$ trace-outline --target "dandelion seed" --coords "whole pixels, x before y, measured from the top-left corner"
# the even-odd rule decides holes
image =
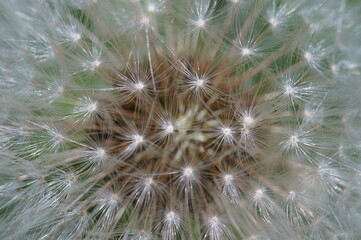
[[[243,128],[242,130],[242,134],[246,136],[250,134],[250,130],[247,128]]]
[[[100,148],[98,150],[97,148],[97,152],[96,150],[98,156],[101,157],[105,156],[106,153],[104,149]]]
[[[27,175],[22,175],[15,178],[17,179],[15,180],[19,181],[23,181],[29,178],[28,177]]]
[[[196,22],[196,26],[199,28],[203,28],[204,27],[206,22],[202,19],[200,19]]]
[[[145,86],[143,83],[139,82],[135,84],[134,83],[134,88],[137,90],[141,91]]]
[[[336,65],[332,65],[331,67],[331,71],[333,74],[337,74],[337,72],[338,70]]]
[[[229,128],[223,128],[221,129],[223,134],[223,135],[228,136],[230,136],[232,134],[232,130]]]
[[[58,134],[59,135],[55,135],[57,136],[55,137],[57,142],[59,143],[63,141],[64,139],[64,137],[62,135]]]
[[[169,212],[166,216],[167,220],[168,220],[172,221],[175,217],[175,213],[171,211],[172,212]]]
[[[303,114],[307,119],[308,117],[308,119],[312,117],[313,114],[309,111],[308,110],[304,110]]]
[[[251,55],[252,53],[252,51],[251,50],[247,48],[243,48],[241,52],[243,56]]]
[[[156,8],[154,4],[149,4],[148,6],[148,10],[149,12],[153,12],[156,11]]]
[[[215,216],[211,218],[210,221],[211,225],[214,225],[218,223],[219,221],[218,217]]]
[[[277,20],[276,19],[272,17],[272,18],[269,19],[269,23],[273,26],[275,27],[279,24]]]
[[[288,95],[293,95],[294,91],[294,89],[290,86],[285,86],[285,94]]]
[[[299,140],[297,136],[291,136],[290,139],[291,146],[292,144],[293,146],[296,145]]]
[[[99,67],[101,63],[99,60],[95,60],[92,64],[93,69],[95,69]]]
[[[145,24],[143,25],[148,25],[150,23],[150,19],[147,17],[145,16],[140,19],[140,23]]]
[[[91,99],[92,98],[88,96],[84,96],[77,100],[78,104],[74,107],[72,112],[71,113],[68,117],[73,117],[80,118],[75,121],[77,123],[85,122],[91,120],[92,120],[96,117],[97,113],[101,112],[98,105],[99,105],[98,101]]]
[[[201,87],[205,84],[205,80],[203,79],[197,79],[194,84],[195,84],[196,87]]]
[[[220,145],[223,144],[229,144],[234,145],[236,141],[235,140],[235,136],[234,138],[235,133],[234,129],[231,128],[231,127],[220,124],[221,125],[217,131],[217,137],[215,140],[216,143]],[[219,145],[218,147],[220,147]]]
[[[96,103],[94,103],[90,105],[87,107],[87,109],[89,112],[93,112],[97,110],[97,106]]]
[[[59,86],[57,90],[57,93],[60,95],[64,94],[64,87],[63,86]]]
[[[147,186],[151,186],[149,185],[153,184],[153,179],[151,178],[146,178],[145,181],[145,185]]]
[[[74,42],[78,42],[81,38],[81,35],[77,33],[76,33],[72,35],[72,38]],[[100,66],[100,63],[99,64]]]
[[[228,184],[232,183],[232,182],[234,178],[232,175],[228,174],[227,173],[224,177],[224,180],[226,184]]]
[[[225,237],[229,237],[229,229],[225,226],[227,225],[223,224],[217,216],[213,216],[208,220],[208,224],[206,233],[205,233],[204,237],[205,239],[208,235],[209,237],[209,238],[213,240],[213,239],[218,240],[216,239],[221,239]]]
[[[264,194],[264,191],[262,189],[258,189],[258,191],[257,189],[254,196],[255,200],[259,200],[263,198]]]
[[[189,177],[193,175],[193,169],[190,167],[185,168],[183,170],[183,174],[185,177]]]
[[[138,134],[134,135],[133,136],[133,140],[136,145],[138,145],[142,143],[143,143],[144,139],[144,137],[140,135],[136,135]]]
[[[255,119],[252,117],[248,115],[246,115],[242,117],[243,126],[246,127],[252,127],[254,124],[255,123]]]
[[[166,126],[165,129],[166,133],[169,134],[173,133],[174,131],[175,130],[173,125],[171,124],[170,124]]]
[[[289,194],[289,198],[291,198],[291,199],[295,197],[295,192],[294,191],[290,191]]]
[[[310,54],[312,53],[306,52],[304,54],[304,58],[309,62],[311,62],[313,59],[312,55]]]
[[[179,216],[179,215],[172,211],[170,211],[166,213],[162,229],[163,229],[162,235],[163,237],[163,239],[175,239],[176,236],[181,226],[181,220]]]

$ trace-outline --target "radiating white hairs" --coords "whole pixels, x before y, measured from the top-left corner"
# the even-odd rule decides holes
[[[360,2],[349,0],[289,0],[76,0],[13,0],[0,3],[0,175],[0,239],[123,239],[127,240],[228,239],[260,240],[271,239],[361,239],[359,224],[361,218],[360,197],[360,131],[361,51],[358,45],[361,34],[359,20]]]

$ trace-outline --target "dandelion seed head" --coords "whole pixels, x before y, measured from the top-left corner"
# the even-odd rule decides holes
[[[4,103],[0,110],[0,238],[11,239],[121,239],[259,239],[302,238],[323,239],[333,236],[338,237],[350,230],[350,237],[359,238],[359,231],[349,222],[357,222],[361,215],[356,203],[361,168],[358,159],[360,149],[359,132],[360,111],[357,105],[360,86],[359,52],[354,41],[361,31],[354,20],[357,10],[351,12],[349,1],[328,0],[326,5],[309,0],[295,1],[276,0],[272,1],[230,0],[226,3],[206,0],[169,2],[162,0],[101,1],[87,0],[57,2],[45,0],[19,4],[14,1],[0,2],[2,24],[0,28],[5,38],[0,41],[0,98]]]

